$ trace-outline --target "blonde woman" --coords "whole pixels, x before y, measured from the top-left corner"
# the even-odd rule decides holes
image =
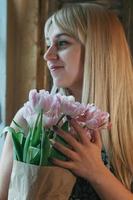
[[[86,130],[78,125],[74,119],[69,119],[71,124],[79,135],[81,142],[79,142],[69,134],[65,133],[56,126],[54,130],[72,146],[71,150],[58,143],[54,143],[54,147],[60,151],[68,157],[70,161],[64,161],[53,159],[54,164],[70,170],[78,177],[72,193],[70,199],[79,199],[83,200],[87,199],[116,200],[133,200],[132,190],[133,172],[133,152],[132,148],[133,144],[133,97],[132,93],[133,77],[133,71],[131,57],[122,26],[116,16],[110,11],[96,4],[71,4],[71,6],[65,7],[60,10],[47,20],[45,28],[45,35],[48,48],[44,56],[53,79],[53,92],[59,91],[67,94],[71,94],[75,96],[76,100],[86,103],[94,103],[103,110],[110,113],[110,119],[112,123],[112,128],[107,132],[102,133],[96,132],[93,141],[84,134]],[[9,184],[12,165],[12,144],[10,136],[7,136],[4,147],[0,165],[0,199],[3,200],[7,198]],[[26,124],[19,110],[14,119],[20,124],[26,128]],[[102,149],[105,149],[103,159],[101,156]]]

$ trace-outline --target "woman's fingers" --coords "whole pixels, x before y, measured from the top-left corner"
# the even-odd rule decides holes
[[[69,161],[64,161],[54,158],[52,158],[52,163],[60,167],[65,168],[71,170],[73,170],[74,166],[73,168],[73,162]]]
[[[101,150],[102,148],[102,146],[101,135],[98,129],[94,130],[94,134],[93,132],[94,136],[94,142]]]
[[[90,143],[90,139],[88,135],[87,137],[87,133],[88,131],[84,128],[79,125],[75,119],[69,119],[69,121],[70,123],[77,133],[79,135],[81,143],[86,144],[84,145],[89,145]]]
[[[60,151],[62,153],[66,156],[68,156],[66,157],[72,160],[78,160],[79,158],[78,154],[74,151],[67,147],[66,147],[58,142],[55,142],[53,145],[53,147]]]
[[[69,117],[69,120],[72,126],[79,135],[80,138],[82,143],[88,146],[89,145],[93,142],[94,143],[99,146],[100,150],[102,148],[102,144],[100,131],[97,129],[93,130],[92,134],[89,130],[90,129],[86,130],[88,129],[82,127],[78,124],[76,120],[71,118],[71,120]]]
[[[65,146],[62,144],[58,142],[53,143],[54,148],[58,150],[68,158],[68,160],[66,161],[61,160],[54,158],[52,159],[52,163],[55,165],[71,170],[73,173],[84,178],[88,176],[89,177],[96,173],[95,172],[97,168],[98,165],[102,163],[101,158],[101,152],[102,144],[100,136],[99,130],[96,130],[88,134],[87,133],[88,129],[80,127],[79,124],[75,123],[72,119],[71,122],[72,125],[78,133],[81,141],[79,141],[69,133],[62,130],[57,127],[54,127],[54,129],[60,137],[61,137],[67,142],[70,147]],[[93,134],[93,137],[90,135]]]
[[[54,126],[53,128],[55,132],[56,130],[56,133],[66,141],[75,151],[80,151],[81,147],[81,145],[71,134],[66,132],[62,130],[57,127]]]

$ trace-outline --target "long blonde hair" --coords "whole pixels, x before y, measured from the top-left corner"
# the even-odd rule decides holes
[[[82,102],[87,103],[94,103],[102,109],[109,112],[112,125],[111,131],[102,134],[103,144],[106,147],[109,154],[109,159],[116,176],[127,188],[131,190],[131,184],[133,177],[133,149],[132,151],[133,143],[133,96],[132,92],[133,82],[133,72],[131,55],[129,49],[122,26],[115,14],[99,5],[93,4],[71,4],[71,6],[65,7],[55,13],[52,17],[48,19],[45,28],[46,36],[51,25],[54,22],[62,29],[68,33],[73,37],[79,39],[84,44],[85,48],[84,73],[83,87],[82,98]]]

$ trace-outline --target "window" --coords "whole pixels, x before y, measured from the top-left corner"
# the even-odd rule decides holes
[[[1,26],[0,31],[0,88],[1,86],[0,91],[0,133],[3,126],[5,123],[5,119],[6,101],[6,61],[7,53],[6,49],[7,45],[6,46],[7,36],[6,38],[7,34],[7,1],[5,0],[1,0],[0,3],[1,4],[0,9],[0,22]],[[1,152],[3,142],[3,138],[0,138],[0,154]]]

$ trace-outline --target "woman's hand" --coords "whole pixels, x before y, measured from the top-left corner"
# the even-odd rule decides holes
[[[66,168],[70,170],[75,174],[84,178],[90,181],[93,181],[97,175],[103,167],[105,167],[102,161],[101,157],[101,153],[102,145],[99,131],[97,130],[94,131],[94,136],[92,141],[88,135],[86,129],[81,127],[74,119],[71,119],[70,122],[71,126],[74,128],[77,133],[79,137],[80,142],[74,137],[69,133],[62,131],[64,130],[58,129],[56,126],[54,129],[60,137],[61,136],[71,147],[72,148],[68,148],[57,142],[54,143],[53,146],[65,155],[70,160],[66,161],[62,161],[57,159],[53,159],[53,163],[61,167]]]

